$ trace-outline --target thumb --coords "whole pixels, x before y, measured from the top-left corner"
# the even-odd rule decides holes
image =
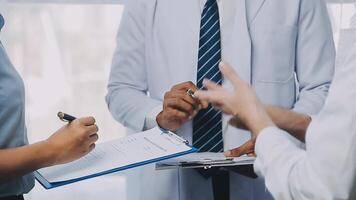
[[[239,147],[225,152],[224,155],[227,157],[239,157],[243,155],[248,154],[252,152],[254,148],[254,140],[250,140],[248,141]]]

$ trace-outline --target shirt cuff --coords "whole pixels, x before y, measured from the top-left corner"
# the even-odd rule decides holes
[[[257,138],[255,146],[255,150],[257,157],[254,166],[255,172],[260,176],[266,175],[266,168],[268,164],[273,162],[274,157],[280,155],[287,147],[291,148],[299,148],[300,142],[288,133],[276,127],[270,127],[263,129]]]
[[[157,115],[162,111],[163,107],[163,105],[159,105],[155,107],[148,113],[148,114],[145,119],[144,129],[146,130],[156,127],[158,125],[156,119]]]

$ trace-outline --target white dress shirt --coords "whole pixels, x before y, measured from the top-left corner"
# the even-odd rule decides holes
[[[217,0],[219,10],[220,26],[220,30],[221,34],[224,34],[224,30],[227,29],[226,24],[232,19],[234,15],[230,11],[229,9],[224,9],[224,7],[228,7],[229,5],[229,1],[227,1]],[[159,105],[154,108],[146,117],[145,122],[145,128],[151,128],[157,126],[156,118],[159,113],[163,110],[163,105]],[[207,0],[200,0],[200,3],[201,13],[203,12],[205,4]],[[227,121],[222,125],[224,126],[223,131],[225,130],[228,125]],[[222,53],[223,51],[224,42],[221,43]]]
[[[356,108],[355,104],[356,98],[356,30],[352,30],[353,36],[352,49],[348,48],[347,56],[339,55],[341,59],[336,69],[336,73],[325,105],[320,114],[314,117],[308,129],[306,137],[306,150],[300,148],[290,139],[291,137],[288,133],[273,127],[267,128],[258,136],[256,144],[256,152],[258,156],[255,165],[255,171],[259,174],[265,177],[267,187],[276,199],[281,199],[285,200],[292,199],[321,199],[325,200],[334,199],[356,199]]]

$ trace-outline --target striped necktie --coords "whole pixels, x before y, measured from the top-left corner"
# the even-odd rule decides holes
[[[222,76],[219,70],[219,63],[221,60],[221,38],[220,33],[219,10],[216,0],[207,0],[202,14],[200,32],[198,64],[197,77],[197,87],[201,89],[203,88],[203,79],[209,79],[219,84],[222,84]],[[223,151],[222,124],[222,113],[209,106],[207,109],[201,110],[193,120],[193,146],[199,149],[200,152],[219,152]]]
[[[0,32],[5,23],[4,20],[3,16],[0,14]]]

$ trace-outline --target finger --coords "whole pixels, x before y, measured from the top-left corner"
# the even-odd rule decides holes
[[[200,102],[201,108],[204,109],[208,108],[209,104],[209,102],[204,100],[199,100]]]
[[[185,92],[181,91],[177,91],[179,92],[173,92],[170,96],[170,98],[179,98],[183,100],[191,105],[195,108],[198,108],[199,104],[200,103],[198,99],[195,99],[190,96],[190,95]]]
[[[215,91],[217,90],[211,91],[204,91],[200,90],[196,92],[195,91],[195,95],[199,100],[204,101],[206,101],[215,104],[221,104],[222,101],[224,97],[224,95],[223,91]]]
[[[189,116],[189,120],[193,119],[199,112],[198,110],[195,110],[192,115]]]
[[[169,107],[182,111],[190,115],[192,115],[195,109],[194,106],[188,103],[181,99],[175,98],[168,100],[166,105]]]
[[[98,134],[92,134],[94,135],[90,135],[89,139],[89,143],[96,143],[94,142],[98,141],[99,137]]]
[[[256,155],[253,151],[253,153],[248,153],[247,156],[250,157],[256,157]]]
[[[89,126],[95,124],[95,118],[93,117],[82,117],[84,118],[80,118],[79,121],[86,126]]]
[[[91,152],[94,148],[95,150],[96,144],[95,143],[94,143],[90,145],[89,148],[89,152]]]
[[[222,87],[216,83],[210,80],[206,79],[204,79],[203,82],[204,86],[209,90],[218,90],[222,89]]]
[[[226,152],[225,151],[225,156],[230,157],[239,157],[246,154],[251,153],[251,152],[254,148],[254,142],[251,140],[248,141],[239,147]]]
[[[92,135],[97,133],[98,131],[98,126],[96,125],[90,125],[92,126],[87,126],[85,127],[87,135],[91,136]]]
[[[222,62],[219,64],[219,68],[224,77],[229,80],[235,85],[235,84],[239,84],[241,83],[241,79],[232,67],[228,64]]]
[[[172,117],[178,120],[184,122],[182,121],[188,120],[190,115],[187,113],[173,108],[169,108],[167,112],[170,114],[168,115],[174,116]]]
[[[186,82],[176,85],[171,88],[171,91],[186,91],[190,89],[194,92],[199,89],[197,87],[193,82],[189,81],[187,82]]]

